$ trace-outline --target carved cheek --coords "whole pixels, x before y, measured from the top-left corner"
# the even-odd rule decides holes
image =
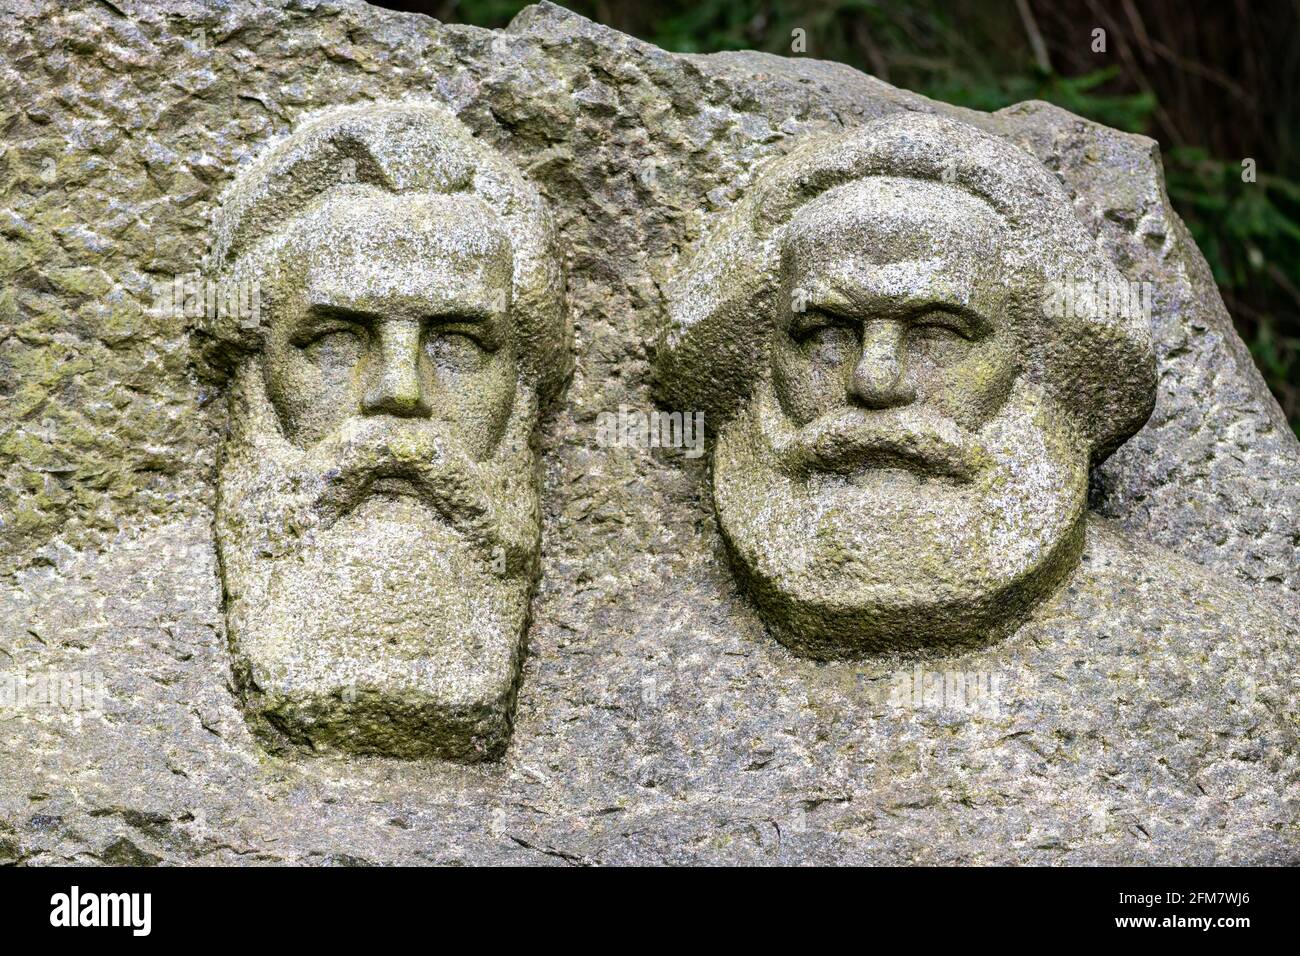
[[[807,379],[811,372],[809,364],[802,355],[797,345],[783,332],[778,332],[772,345],[771,364],[773,390],[783,410],[795,421],[801,423],[811,418],[806,386]]]
[[[824,333],[812,336],[804,343],[794,342],[785,331],[777,333],[772,349],[773,389],[784,411],[797,424],[804,424],[845,404],[847,400],[847,381],[856,362],[859,349],[852,332],[847,329],[827,329]]]
[[[919,371],[921,401],[930,403],[965,426],[973,428],[980,426],[1000,409],[1008,396],[1015,378],[1016,365],[1005,344],[993,338],[963,344],[960,356],[949,355],[946,363],[935,364],[930,357],[919,357],[918,363],[925,367]]]
[[[470,368],[459,369],[443,364],[434,369],[434,414],[448,423],[453,434],[457,435],[469,453],[480,461],[492,454],[505,431],[516,396],[517,385],[515,361],[508,347],[504,347],[485,355]]]
[[[279,416],[287,437],[298,442],[314,442],[338,426],[352,411],[356,403],[357,377],[364,360],[364,345],[353,334],[339,333],[325,337],[305,348],[286,343],[268,351],[265,368],[269,397]]]

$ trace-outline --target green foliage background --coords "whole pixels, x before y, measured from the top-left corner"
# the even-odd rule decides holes
[[[1182,0],[906,0],[730,0],[564,0],[569,9],[670,50],[691,53],[747,48],[840,61],[938,100],[991,111],[1025,99],[1043,99],[1112,127],[1153,136],[1161,143],[1170,197],[1206,256],[1238,328],[1295,429],[1300,434],[1300,120],[1300,0],[1195,4]],[[422,10],[440,20],[503,27],[526,3],[515,0],[443,0],[424,4],[383,4]],[[803,29],[807,51],[792,53],[792,34]],[[1243,180],[1244,159],[1254,159],[1255,182]],[[1096,49],[1096,29],[1105,30],[1105,50]]]

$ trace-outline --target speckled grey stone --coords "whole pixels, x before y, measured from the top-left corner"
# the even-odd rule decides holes
[[[101,711],[72,714],[44,704],[0,711],[0,862],[602,863],[637,862],[1294,862],[1297,858],[1297,615],[1300,454],[1234,332],[1203,260],[1167,204],[1154,145],[1033,102],[986,116],[939,105],[834,64],[756,54],[674,56],[547,5],[529,8],[500,34],[347,3],[10,3],[0,28],[4,151],[0,158],[0,561],[0,673],[102,675]],[[772,638],[733,576],[713,516],[705,463],[673,450],[598,446],[595,417],[623,405],[650,410],[655,338],[667,315],[667,286],[713,223],[743,196],[759,169],[805,140],[905,110],[933,112],[969,123],[1028,151],[1061,181],[1080,223],[1125,277],[1153,282],[1158,391],[1150,421],[1096,470],[1077,569],[1004,641],[936,656],[875,655],[824,664],[798,657]],[[221,195],[245,165],[315,110],[414,94],[443,102],[478,139],[516,165],[549,205],[568,275],[577,356],[572,384],[541,429],[542,568],[511,740],[501,760],[473,764],[325,754],[312,758],[269,754],[250,733],[235,695],[214,538],[217,453],[227,427],[227,384],[207,375],[185,318],[154,309],[153,284],[200,267]]]

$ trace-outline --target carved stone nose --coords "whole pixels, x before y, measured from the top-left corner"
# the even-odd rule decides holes
[[[418,323],[401,321],[381,322],[377,329],[377,361],[362,401],[363,411],[369,415],[384,414],[405,417],[428,417],[431,413],[431,407],[424,392],[420,372],[420,329]]]
[[[889,319],[864,322],[860,357],[853,371],[849,389],[850,398],[869,408],[886,408],[909,404],[916,399],[915,389],[905,380],[905,345],[906,329],[903,323]]]

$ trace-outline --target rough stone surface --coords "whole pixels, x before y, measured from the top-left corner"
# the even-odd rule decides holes
[[[547,5],[530,8],[499,34],[349,4],[9,3],[0,30],[0,277],[0,671],[102,673],[107,691],[102,718],[40,707],[0,712],[0,862],[1009,862],[1295,862],[1297,855],[1296,590],[1300,590],[1300,450],[1234,332],[1202,259],[1164,197],[1155,145],[1032,102],[986,116],[939,105],[834,64],[753,54],[674,56]],[[822,665],[797,658],[770,637],[732,577],[712,515],[704,465],[673,451],[599,448],[594,439],[598,413],[652,406],[650,368],[671,275],[761,166],[808,135],[855,126],[903,109],[941,112],[1021,145],[1061,178],[1080,221],[1126,277],[1154,282],[1159,391],[1151,421],[1096,471],[1080,570],[1007,641],[936,660],[878,658]],[[242,167],[311,110],[414,93],[436,99],[525,173],[550,206],[566,261],[576,334],[576,369],[564,401],[542,427],[542,570],[512,740],[502,760],[469,766],[376,757],[273,757],[253,740],[234,697],[213,534],[217,450],[226,425],[224,391],[199,375],[186,321],[152,310],[152,283],[199,268],[220,194]],[[997,706],[976,713],[898,700],[899,678],[917,668],[998,676]]]

